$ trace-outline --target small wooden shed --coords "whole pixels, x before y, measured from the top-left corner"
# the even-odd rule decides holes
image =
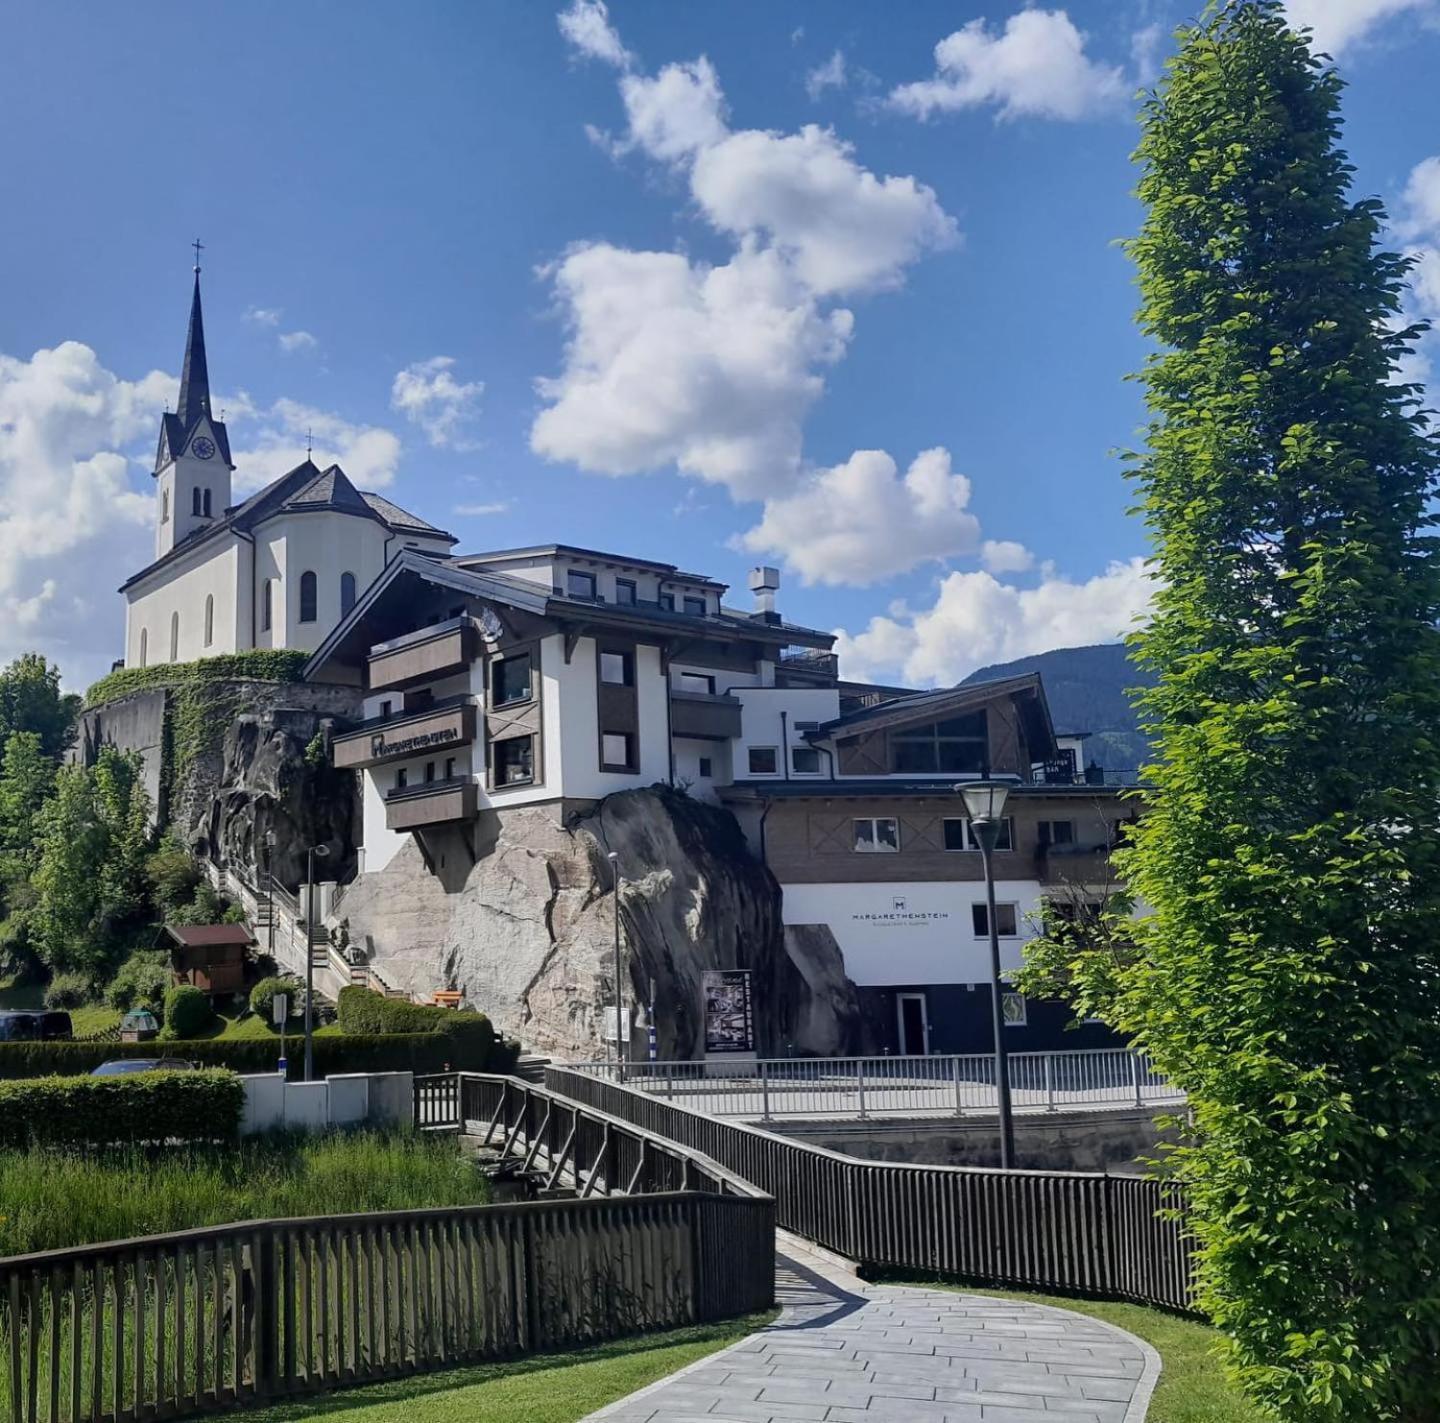
[[[189,984],[212,996],[240,992],[245,987],[245,961],[247,950],[256,943],[249,929],[241,924],[184,925],[180,926],[166,924],[163,931],[169,943],[172,968],[176,984]]]

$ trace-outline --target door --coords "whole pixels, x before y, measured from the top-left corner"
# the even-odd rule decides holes
[[[929,1055],[928,1028],[925,993],[900,993],[897,997],[900,1051],[903,1056],[916,1056]]]

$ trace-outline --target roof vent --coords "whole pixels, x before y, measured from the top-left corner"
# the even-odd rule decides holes
[[[756,598],[756,607],[752,615],[756,620],[771,624],[779,624],[781,620],[775,608],[775,594],[780,584],[780,574],[776,568],[762,566],[751,569],[748,578],[749,586]]]

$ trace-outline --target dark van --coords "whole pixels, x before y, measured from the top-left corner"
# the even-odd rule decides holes
[[[11,1042],[70,1040],[74,1037],[72,1021],[69,1012],[44,1010],[0,1010],[0,1043]]]

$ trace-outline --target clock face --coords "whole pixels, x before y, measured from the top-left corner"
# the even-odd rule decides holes
[[[201,436],[192,443],[191,450],[199,459],[209,459],[214,455],[216,448],[214,442],[207,437]]]

